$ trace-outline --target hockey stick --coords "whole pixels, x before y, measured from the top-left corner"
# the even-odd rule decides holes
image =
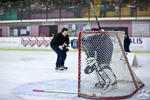
[[[101,30],[101,28],[97,17],[96,12],[93,5],[93,0],[91,0],[90,4],[93,12],[95,16],[96,20],[96,21],[98,25],[99,30]]]
[[[64,91],[57,91],[45,90],[41,90],[35,89],[31,91],[38,92],[45,92],[52,93],[56,93],[69,94],[77,94],[77,92]]]

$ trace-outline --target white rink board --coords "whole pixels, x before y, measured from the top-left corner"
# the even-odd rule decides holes
[[[49,45],[52,38],[53,37],[1,37],[0,40],[0,49],[24,49],[39,50],[51,50],[50,46]],[[150,38],[144,37],[130,37],[131,42],[130,49],[132,51],[145,51],[150,52],[150,48],[149,44],[150,42]],[[70,37],[70,41],[74,39],[76,39],[79,37]],[[70,46],[69,49],[70,50],[75,50],[73,49],[72,49],[70,45],[68,46]],[[113,42],[115,42],[114,40]]]

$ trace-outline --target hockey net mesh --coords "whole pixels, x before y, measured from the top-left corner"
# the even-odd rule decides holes
[[[137,77],[131,69],[124,51],[123,46],[124,36],[124,32],[120,31],[82,31],[84,32],[80,32],[79,37],[79,81],[78,95],[80,96],[92,98],[108,98],[106,97],[113,98],[121,98],[128,97],[134,94],[137,90],[143,86],[143,84]],[[90,57],[94,57],[98,63],[98,66],[101,67],[105,68],[104,66],[108,64],[112,71],[112,72],[115,76],[115,78],[117,82],[117,84],[115,84],[115,88],[104,89],[98,88],[94,87],[96,86],[94,85],[103,79],[98,78],[97,76],[97,72],[94,68],[94,71],[91,73],[87,74],[85,73],[85,69],[87,66],[87,61],[86,59]],[[109,86],[111,86],[112,81],[114,81],[114,80],[110,75],[112,74],[108,75],[108,78],[110,78],[110,82]],[[107,74],[109,74],[109,70],[107,73],[107,68],[106,70]]]

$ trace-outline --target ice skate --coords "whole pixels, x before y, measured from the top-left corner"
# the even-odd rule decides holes
[[[69,67],[63,66],[61,67],[65,70],[69,69],[67,68]]]
[[[55,70],[58,71],[63,71],[65,69],[62,67],[56,67]]]
[[[110,86],[106,84],[107,83],[103,81],[99,81],[99,82],[95,84],[95,88],[99,88],[104,90],[106,88]]]
[[[103,95],[104,94],[108,92],[109,91],[113,91],[111,90],[117,89],[118,85],[116,80],[114,83],[110,84],[108,84],[104,83],[106,82],[100,81],[99,82],[95,84],[95,88],[102,90]]]

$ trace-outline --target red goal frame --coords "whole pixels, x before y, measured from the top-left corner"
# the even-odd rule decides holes
[[[134,76],[132,70],[128,61],[128,59],[126,55],[123,47],[121,43],[121,41],[118,35],[118,33],[121,31],[81,31],[78,36],[79,40],[79,44],[77,45],[79,46],[78,51],[78,96],[80,97],[84,97],[94,99],[100,98],[107,99],[119,99],[128,98],[135,94],[138,90],[142,88],[144,85],[144,84],[140,82],[138,83],[142,85],[139,87],[138,87]],[[83,33],[88,34],[109,34],[114,33],[116,36],[118,40],[118,41],[121,48],[122,53],[123,51],[123,55],[125,58],[125,60],[127,64],[128,69],[132,78],[134,85],[136,89],[136,90],[131,93],[131,94],[123,96],[108,97],[99,96],[101,97],[90,96],[86,94],[80,92],[81,86],[80,88],[80,83],[81,77],[80,79],[81,73],[81,68],[80,70],[81,66],[81,40],[80,42],[81,38],[81,34]]]

